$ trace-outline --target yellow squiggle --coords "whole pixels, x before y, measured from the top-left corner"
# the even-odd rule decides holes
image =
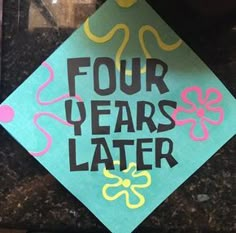
[[[122,54],[126,47],[130,38],[130,32],[128,26],[124,24],[118,24],[111,29],[106,35],[102,36],[97,36],[92,33],[90,29],[89,23],[89,19],[88,18],[84,24],[84,30],[89,39],[97,43],[105,43],[110,40],[114,36],[117,31],[122,30],[124,31],[124,38],[121,45],[117,51],[115,58],[115,63],[117,70],[121,71],[120,70],[120,62]],[[131,76],[132,74],[131,70],[127,70],[125,74]]]
[[[105,43],[111,39],[112,39],[116,32],[120,30],[124,30],[124,38],[121,44],[121,45],[117,51],[115,58],[115,64],[118,71],[120,71],[120,63],[121,57],[129,41],[130,37],[130,31],[128,26],[124,24],[116,24],[108,33],[103,36],[97,36],[92,33],[89,24],[89,20],[88,18],[84,24],[84,29],[85,33],[90,40],[95,42],[98,43]],[[145,32],[151,32],[154,36],[160,48],[164,50],[165,51],[172,51],[176,49],[182,44],[182,40],[180,40],[173,44],[169,45],[163,42],[157,30],[151,26],[147,25],[145,25],[140,28],[139,33],[139,41],[142,49],[146,58],[151,58],[151,55],[147,49],[145,44],[144,37]],[[143,74],[146,73],[146,66],[143,66],[140,71],[142,75]],[[128,77],[132,75],[132,71],[127,69],[125,73]]]
[[[149,25],[145,25],[141,27],[139,31],[139,38],[140,44],[146,58],[151,58],[151,56],[149,52],[146,47],[144,39],[144,33],[149,31],[150,32],[153,34],[159,46],[162,50],[170,52],[176,49],[182,44],[182,40],[181,39],[176,42],[176,43],[168,45],[169,44],[164,43],[159,34],[157,30],[151,26]]]

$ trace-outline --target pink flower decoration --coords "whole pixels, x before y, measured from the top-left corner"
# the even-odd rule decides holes
[[[192,140],[197,141],[201,141],[209,139],[209,133],[205,123],[208,123],[214,125],[219,125],[223,122],[224,118],[224,110],[220,107],[214,107],[214,105],[220,103],[223,99],[222,95],[218,89],[212,88],[207,89],[205,97],[204,99],[201,88],[196,86],[194,86],[185,89],[181,94],[181,97],[184,103],[185,103],[191,106],[187,109],[181,106],[177,107],[174,111],[172,117],[175,122],[177,126],[182,126],[186,124],[191,124],[190,132],[190,136]],[[188,118],[179,120],[177,117],[179,113],[185,113],[189,115],[195,114],[195,118]],[[197,99],[199,103],[195,104],[188,98],[189,93],[190,94],[194,92],[197,94]],[[206,112],[212,112],[219,115],[217,120],[210,119],[206,116]],[[202,134],[200,137],[195,135],[195,129],[198,125],[199,122],[201,128]],[[217,96],[214,98],[209,99],[212,94]]]

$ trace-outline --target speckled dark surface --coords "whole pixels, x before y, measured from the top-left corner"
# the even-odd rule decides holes
[[[38,232],[106,232],[105,228],[92,214],[40,165],[6,132],[0,127],[0,227],[27,229]],[[138,227],[137,232],[236,232],[234,212],[235,194],[232,187],[235,182],[235,168],[236,136],[221,149],[201,168],[179,188]],[[227,87],[235,97],[236,93],[236,18],[236,10],[224,15],[228,16],[215,15],[210,18],[198,14],[190,8],[181,9],[181,4],[173,4],[177,1],[161,1],[157,7],[156,1],[150,1],[160,14],[208,65]],[[18,9],[16,0],[4,1],[4,14],[2,74],[0,93],[0,100],[3,100],[20,84],[71,34],[72,30],[39,29],[29,33],[27,29],[27,0],[21,1],[20,18],[19,25],[17,15]]]

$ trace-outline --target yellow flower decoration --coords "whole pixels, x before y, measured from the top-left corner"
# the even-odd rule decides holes
[[[137,168],[136,163],[131,162],[133,163],[130,163],[127,169],[121,172],[127,174],[128,174],[133,167],[134,169],[131,174],[132,177],[136,178],[141,177],[145,177],[146,179],[146,183],[142,184],[132,184],[131,180],[128,178],[124,179],[118,176],[113,174],[108,170],[104,168],[103,172],[104,176],[110,179],[115,179],[118,181],[115,183],[109,184],[109,183],[104,185],[102,190],[102,194],[105,199],[109,201],[113,201],[124,195],[125,197],[126,206],[131,209],[136,209],[144,205],[145,201],[145,199],[143,195],[139,193],[136,189],[143,189],[148,187],[151,185],[152,181],[150,173],[147,171],[137,171]],[[118,188],[116,187],[121,187],[124,189],[112,196],[107,193],[108,189],[114,188]],[[136,203],[131,203],[130,200],[130,193],[134,194],[137,197],[139,201]],[[121,163],[118,161],[114,161],[114,165],[118,165]]]

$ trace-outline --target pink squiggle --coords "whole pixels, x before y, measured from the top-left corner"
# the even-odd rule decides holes
[[[30,154],[36,157],[42,156],[43,155],[47,153],[50,149],[52,145],[52,136],[42,127],[38,124],[38,119],[43,116],[46,116],[56,120],[61,123],[68,127],[72,126],[72,124],[52,113],[46,112],[35,113],[33,120],[34,124],[38,129],[41,133],[42,132],[45,137],[47,141],[46,146],[42,151],[36,152],[30,152]],[[48,63],[44,62],[41,64],[48,69],[50,75],[49,76],[48,80],[40,86],[36,94],[36,99],[38,104],[41,105],[48,106],[46,105],[51,105],[64,99],[67,99],[71,97],[68,93],[49,101],[41,101],[40,99],[40,95],[43,90],[53,81],[54,77],[54,72],[52,68]],[[83,102],[82,98],[77,95],[72,98],[75,98],[78,102]],[[80,119],[77,120],[80,121]]]
[[[49,73],[49,77],[47,81],[40,86],[38,90],[36,95],[37,103],[44,106],[53,104],[62,100],[70,97],[70,95],[68,93],[61,96],[52,100],[48,101],[42,101],[40,98],[41,93],[54,79],[54,71],[52,67],[46,62],[43,62],[42,65],[43,66],[48,69]],[[78,101],[82,102],[82,100],[80,96],[76,95],[75,97]]]
[[[59,122],[67,126],[72,126],[71,124],[55,115],[55,114],[47,112],[43,112],[35,114],[34,119],[34,123],[37,128],[43,133],[47,140],[46,148],[39,152],[30,152],[31,155],[36,156],[41,156],[48,152],[52,144],[52,136],[43,128],[39,125],[38,120],[40,118],[43,116],[47,116],[58,121]]]

